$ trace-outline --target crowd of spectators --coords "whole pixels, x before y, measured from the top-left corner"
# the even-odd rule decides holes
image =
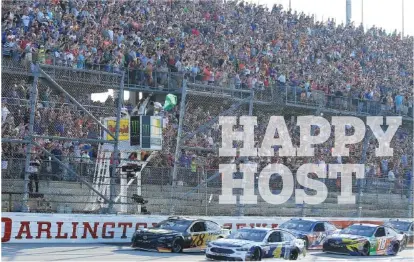
[[[109,0],[104,1],[78,0],[32,0],[28,1],[5,1],[2,10],[2,39],[3,55],[28,64],[35,60],[45,64],[52,64],[83,69],[102,69],[108,71],[129,70],[129,81],[153,86],[164,81],[167,71],[187,76],[191,81],[231,88],[256,88],[265,89],[290,87],[304,100],[311,98],[314,91],[322,92],[326,94],[380,102],[387,111],[412,111],[413,83],[413,64],[412,55],[413,37],[403,37],[395,32],[390,34],[377,27],[366,29],[361,26],[337,24],[331,19],[325,22],[315,21],[314,17],[292,11],[285,11],[279,4],[269,8],[238,1],[199,1]],[[50,90],[46,88],[41,94],[36,114],[35,133],[79,137],[93,137],[97,128],[84,116],[64,105],[64,101],[54,101],[50,96]],[[27,88],[21,88],[17,82],[15,87],[10,87],[6,98],[14,100],[2,108],[2,136],[13,134],[22,138],[27,131],[28,113],[21,99],[27,99]],[[166,115],[168,122],[165,132],[165,154],[159,164],[170,166],[175,162],[173,158],[178,121],[178,107]],[[185,130],[190,133],[197,124],[218,115],[224,109],[219,104],[190,105],[185,123],[193,125]],[[405,141],[395,140],[398,154],[390,162],[397,173],[402,174],[401,168],[409,166],[406,159],[411,162],[412,149],[406,141],[412,141],[412,133],[406,132]],[[216,124],[203,134],[198,134],[186,142],[187,146],[214,148],[218,141],[219,129]],[[183,153],[181,162],[188,167],[192,167],[190,159],[201,157],[195,150]],[[327,154],[331,145],[331,139],[312,161],[328,160]],[[211,168],[217,168],[214,153],[203,153]],[[345,161],[359,161],[361,146],[354,149],[355,157]],[[370,163],[377,168],[381,165],[369,155]],[[292,164],[304,160],[287,158],[283,160]],[[260,127],[257,136],[259,142],[264,129]],[[62,148],[70,152],[71,148],[61,144]],[[266,124],[267,114],[260,113]],[[60,103],[59,109],[49,109]],[[389,170],[381,167],[381,174]],[[268,161],[282,161],[275,158]]]
[[[233,88],[268,88],[275,83],[282,87],[286,85],[299,88],[304,97],[310,97],[313,90],[320,90],[327,94],[339,94],[367,100],[381,101],[385,105],[400,110],[402,106],[412,107],[413,64],[412,57],[413,37],[402,37],[395,32],[390,34],[381,28],[373,27],[366,30],[361,26],[338,24],[332,18],[325,22],[315,21],[314,17],[291,11],[284,11],[282,6],[274,5],[270,10],[266,7],[239,1],[184,1],[125,0],[115,1],[57,0],[51,1],[34,0],[30,1],[6,1],[2,9],[2,34],[3,53],[28,62],[35,59],[43,63],[51,63],[89,69],[103,68],[110,71],[128,68],[131,72],[132,81],[143,81],[149,85],[155,85],[154,71],[187,73],[192,80]],[[165,77],[157,75],[157,80],[163,82]]]
[[[80,138],[96,139],[100,136],[97,124],[87,115],[73,104],[64,95],[54,92],[47,86],[39,82],[37,93],[38,94],[33,130],[34,135],[53,137]],[[25,139],[29,131],[30,105],[30,93],[31,85],[25,80],[21,80],[5,81],[10,79],[4,79],[2,86],[2,121],[1,132],[2,138],[9,139]],[[51,151],[54,156],[66,163],[91,163],[90,159],[96,159],[97,153],[97,144],[93,144],[71,141],[61,141],[50,139],[35,138],[36,142],[43,147]],[[16,168],[18,174],[23,171],[23,163],[26,153],[26,146],[21,144],[5,143],[2,146],[2,160],[8,160],[9,168]],[[116,109],[114,105],[114,101],[111,96],[104,103],[94,102],[80,95],[76,99],[94,115],[100,117],[114,116]],[[43,161],[42,171],[56,175],[62,173],[65,178],[73,181],[74,177],[70,175],[54,161],[50,161],[49,157],[41,152],[39,148],[34,147],[32,152],[34,152],[33,157]],[[86,173],[86,168],[73,168],[76,170]]]

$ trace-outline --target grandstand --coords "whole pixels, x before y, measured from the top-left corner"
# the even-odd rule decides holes
[[[146,163],[136,184],[130,184],[122,202],[128,207],[121,212],[137,214],[144,211],[143,206],[152,214],[215,215],[321,216],[411,217],[413,209],[412,193],[413,139],[413,38],[387,33],[379,28],[365,28],[318,21],[307,15],[285,10],[276,4],[272,9],[238,1],[126,1],[5,1],[2,11],[2,210],[11,211],[56,212],[64,213],[107,212],[120,211],[120,203],[111,203],[125,189],[118,169],[109,171],[117,161],[125,161],[124,156],[117,160],[116,151],[126,152],[119,142],[102,135],[107,127],[101,121],[111,117],[120,122],[126,109],[131,117],[142,105],[148,115],[157,110],[152,102],[164,103],[166,94],[178,95],[178,104],[170,110],[163,110],[162,150],[136,150],[154,152],[149,159],[145,152],[138,160]],[[392,143],[395,157],[385,159],[374,157],[375,141],[369,132],[362,143],[351,148],[351,157],[339,159],[329,156],[334,136],[318,148],[315,158],[249,158],[263,167],[268,163],[283,163],[294,171],[304,162],[319,163],[367,163],[366,180],[354,184],[354,192],[358,194],[358,204],[345,206],[337,206],[338,184],[333,180],[329,185],[330,195],[324,204],[314,206],[296,205],[292,200],[282,206],[271,206],[261,199],[256,206],[226,206],[217,204],[221,183],[217,165],[242,159],[218,158],[221,132],[217,120],[220,115],[256,115],[258,119],[255,141],[261,141],[270,115],[284,115],[295,145],[299,144],[299,134],[293,119],[299,115],[321,115],[328,117],[340,115],[369,116],[402,115],[403,123]],[[102,157],[99,153],[99,145],[112,147],[116,156],[106,155],[109,170],[98,177],[110,185],[109,191],[96,190],[96,175],[100,173]],[[92,101],[92,95],[109,91],[113,93],[105,102]],[[41,162],[36,175],[25,173],[34,160]],[[274,193],[281,189],[281,182],[276,178],[271,186]],[[136,201],[135,193],[149,202]],[[129,100],[123,100],[124,90],[129,92]],[[99,202],[101,208],[89,209]]]

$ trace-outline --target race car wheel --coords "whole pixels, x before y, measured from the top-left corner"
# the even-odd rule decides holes
[[[259,248],[255,248],[254,252],[253,253],[253,257],[252,255],[251,261],[261,261],[261,252]]]
[[[182,246],[182,240],[180,239],[175,239],[172,245],[172,252],[174,253],[178,253],[182,252],[183,247]]]
[[[401,246],[397,243],[395,243],[392,248],[393,254],[393,255],[397,255],[399,251],[400,247]]]
[[[370,245],[367,241],[367,243],[365,243],[363,247],[362,254],[364,256],[369,256],[370,252]]]
[[[293,249],[295,250],[292,250],[290,256],[290,260],[296,260],[298,259],[299,253],[297,249]]]

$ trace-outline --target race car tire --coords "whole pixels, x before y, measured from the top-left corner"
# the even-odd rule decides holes
[[[251,261],[261,261],[261,250],[259,248],[255,248],[253,252],[253,254],[251,258]]]
[[[362,256],[369,256],[370,254],[370,244],[367,242],[366,242],[363,247],[363,249],[361,253],[362,253]]]
[[[297,260],[299,255],[299,251],[296,249],[295,249],[291,251],[290,258],[288,259],[293,260]]]
[[[182,239],[177,238],[177,239],[174,240],[172,246],[172,252],[175,253],[181,253],[183,250],[183,246],[182,248],[183,243]]]
[[[398,254],[400,247],[401,246],[397,243],[395,243],[392,248],[393,254],[394,256]]]

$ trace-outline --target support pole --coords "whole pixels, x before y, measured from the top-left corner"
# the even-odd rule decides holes
[[[179,124],[178,128],[177,137],[176,147],[174,159],[174,164],[172,176],[170,198],[171,203],[170,204],[170,212],[169,210],[170,215],[174,215],[174,209],[173,194],[175,190],[177,182],[177,176],[179,161],[180,155],[181,157],[180,146],[184,120],[186,104],[187,88],[187,80],[183,78],[183,83],[182,90],[180,107],[179,120]]]
[[[361,23],[364,28],[364,0],[361,0]]]
[[[249,116],[252,116],[253,112],[254,98],[254,91],[252,88],[251,92],[251,96],[249,102]]]
[[[119,165],[121,159],[119,157],[119,138],[120,128],[121,112],[123,103],[124,91],[124,84],[125,72],[123,72],[122,75],[121,80],[118,97],[118,101],[116,117],[115,135],[114,142],[115,140],[113,155],[113,162],[111,167],[110,167],[112,170],[110,180],[110,200],[108,208],[108,212],[111,213],[115,213],[115,210],[113,204],[114,204],[115,192],[115,179],[114,179],[116,172],[117,165]]]
[[[183,85],[181,99],[180,108],[179,119],[179,123],[177,135],[176,150],[175,149],[174,165],[172,179],[172,183],[176,185],[177,179],[177,173],[178,169],[179,159],[181,155],[180,148],[182,132],[183,128],[186,104],[187,88],[186,80],[184,78],[183,83]]]
[[[362,214],[362,208],[363,182],[367,183],[366,182],[366,178],[364,179],[359,179],[357,180],[358,192],[357,198],[358,208],[357,212],[358,218],[361,218]],[[367,129],[365,133],[365,135],[363,143],[362,158],[361,156],[360,164],[365,164],[366,162],[367,152],[371,135]],[[365,173],[365,168],[364,171]]]
[[[352,5],[351,0],[346,0],[346,23],[348,26],[351,22],[352,20]]]
[[[236,208],[237,208],[236,215],[237,216],[244,216],[244,213],[245,209],[244,204],[241,204],[240,200],[242,193],[241,189],[237,189]],[[254,89],[251,89],[251,95],[249,99],[249,110],[248,115],[251,116],[253,115],[254,97]],[[245,176],[243,173],[243,186],[246,182]],[[248,163],[248,158],[246,158],[246,159]],[[238,164],[236,163],[236,165],[240,165]]]
[[[402,39],[404,36],[404,28],[405,30],[404,25],[404,0],[402,0]]]
[[[137,194],[138,196],[142,196],[142,175],[141,171],[138,171],[136,176],[137,180]],[[137,206],[138,210],[137,210],[138,212],[136,213],[141,214],[142,210],[142,205],[139,203]]]
[[[34,78],[30,94],[30,105],[29,128],[28,136],[24,139],[29,141],[26,147],[25,171],[24,182],[24,190],[22,210],[24,212],[29,212],[28,202],[29,198],[29,190],[28,185],[30,181],[30,173],[29,171],[32,154],[32,148],[34,128],[35,117],[36,111],[37,95],[38,93],[37,88],[39,77],[39,66],[36,61],[31,67]]]
[[[413,218],[414,216],[414,180],[413,182],[414,174],[414,160],[412,163],[410,178],[410,184],[408,188],[409,192],[408,193],[409,195],[408,200],[409,198],[408,209],[408,218]],[[413,106],[412,110],[413,116],[414,114],[414,108]]]
[[[121,176],[120,183],[120,194],[121,198],[120,213],[125,214],[128,212],[127,199],[127,187],[128,189],[127,182],[127,176],[126,174],[122,174]]]

